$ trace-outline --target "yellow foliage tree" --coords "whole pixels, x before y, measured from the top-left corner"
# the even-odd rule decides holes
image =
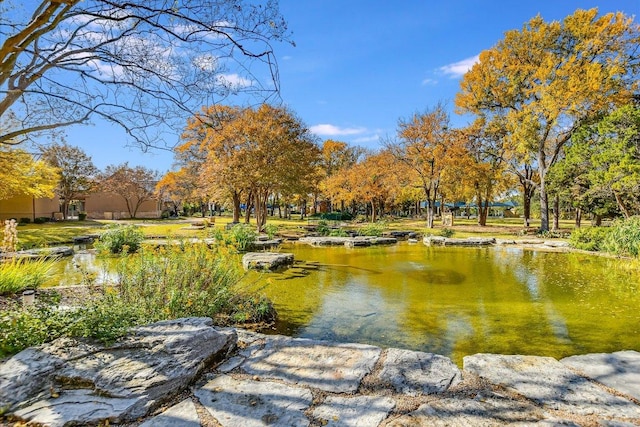
[[[32,155],[25,151],[20,149],[13,149],[9,147],[0,145],[0,199],[6,199],[18,196],[43,197],[53,197],[54,191],[57,186],[59,178],[59,170],[44,161],[34,159]]]
[[[640,28],[632,19],[620,13],[611,13],[599,17],[597,9],[578,11],[560,21],[546,22],[539,16],[534,17],[519,30],[510,31],[492,48],[481,53],[479,60],[461,80],[461,89],[456,98],[456,104],[460,112],[476,114],[486,120],[489,125],[496,124],[503,127],[510,156],[518,157],[526,164],[535,164],[538,170],[541,213],[541,230],[548,230],[549,224],[547,191],[545,186],[547,172],[560,156],[563,147],[579,127],[606,112],[614,105],[624,103],[638,87],[638,64],[637,47],[640,42]]]

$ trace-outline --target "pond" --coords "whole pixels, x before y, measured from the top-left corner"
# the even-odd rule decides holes
[[[447,355],[460,365],[463,356],[481,352],[505,354],[529,354],[557,357],[594,352],[608,352],[627,349],[640,350],[640,274],[624,268],[625,262],[581,253],[557,253],[528,250],[511,246],[480,248],[434,247],[402,242],[394,246],[361,248],[323,247],[317,248],[299,244],[284,244],[280,251],[294,253],[296,260],[317,262],[317,268],[295,277],[274,273],[250,273],[243,280],[261,289],[273,302],[280,317],[274,328],[263,332],[344,342],[360,342],[386,347],[399,347]],[[64,276],[63,284],[81,283],[81,270],[92,272],[102,281],[109,278],[114,266],[97,260],[91,254],[81,253],[58,265],[58,281]]]
[[[480,352],[507,354],[528,354],[561,357],[592,352],[607,352],[628,349],[640,350],[640,276],[623,268],[622,262],[586,254],[535,251],[512,247],[473,248],[432,247],[402,243],[392,247],[347,248],[340,247],[316,248],[298,244],[282,248],[282,252],[293,252],[297,260],[317,261],[321,267],[305,276],[286,279],[276,274],[265,274],[260,278],[264,291],[274,303],[280,317],[273,332],[293,336],[372,344],[384,347],[399,347],[447,355],[460,365],[463,356]]]

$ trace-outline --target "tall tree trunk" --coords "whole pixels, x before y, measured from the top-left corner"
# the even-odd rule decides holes
[[[582,210],[579,206],[577,209],[576,207],[575,220],[575,226],[576,228],[580,228],[581,227],[582,211]]]
[[[301,204],[300,215],[300,219],[302,220],[304,219],[306,215],[306,211],[307,207],[306,208],[307,203],[306,199],[304,200],[303,200]]]
[[[434,210],[435,206],[435,198],[427,200],[427,227],[430,228],[434,228],[434,222],[435,214]]]
[[[254,200],[255,218],[256,216],[257,231],[262,232],[266,224],[268,211],[267,206],[268,198],[269,194],[269,190],[262,189],[258,189],[254,191],[255,195]]]
[[[69,207],[70,202],[66,199],[63,199],[62,204],[62,208],[63,218],[64,220],[68,219],[68,215]]]
[[[371,222],[374,223],[375,223],[377,219],[376,214],[376,205],[374,200],[371,200]]]
[[[233,211],[233,221],[231,221],[235,224],[240,222],[240,216],[241,210],[240,203],[241,205],[240,193],[237,191],[233,191],[232,195]]]
[[[540,231],[549,231],[549,211],[548,196],[545,185],[545,177],[541,170],[540,177],[540,184],[539,188],[540,196]]]
[[[313,203],[311,209],[312,216],[313,214],[314,216],[317,212],[318,192],[314,192],[313,195]]]
[[[557,232],[560,228],[560,200],[559,195],[555,195],[554,197],[553,218],[553,230]]]
[[[617,191],[613,191],[614,196],[617,204],[620,209],[622,212],[625,219],[628,219],[631,215],[628,209],[628,208]]]
[[[248,224],[250,223],[251,213],[253,206],[253,190],[248,193],[246,204],[245,217],[245,223]]]
[[[527,195],[527,194],[526,190],[523,194],[523,209],[524,227],[529,227],[530,225],[531,207],[531,197]]]

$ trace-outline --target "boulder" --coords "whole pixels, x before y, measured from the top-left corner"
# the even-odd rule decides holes
[[[243,255],[242,260],[242,264],[245,270],[254,269],[264,269],[275,270],[275,269],[293,264],[295,255],[287,253],[263,252],[250,252]]]
[[[73,424],[96,424],[104,420],[119,422],[135,420],[183,390],[198,376],[208,362],[223,355],[236,343],[237,335],[231,330],[220,331],[213,328],[211,318],[186,318],[156,323],[134,329],[130,335],[109,347],[67,338],[62,338],[41,346],[26,349],[0,365],[0,407],[8,408],[10,413],[27,421],[53,426]]]

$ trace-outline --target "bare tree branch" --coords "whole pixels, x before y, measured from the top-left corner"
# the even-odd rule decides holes
[[[173,145],[176,141],[158,141],[149,127],[163,128],[178,136],[188,117],[196,113],[202,105],[213,105],[233,94],[241,94],[261,102],[279,92],[277,65],[271,43],[275,41],[288,41],[288,29],[278,10],[277,1],[237,0],[142,0],[124,1],[102,0],[41,0],[30,10],[24,7],[3,8],[0,18],[0,34],[4,40],[0,47],[0,145],[35,139],[44,132],[88,121],[92,117],[99,116],[122,127],[135,142],[143,146]]]

